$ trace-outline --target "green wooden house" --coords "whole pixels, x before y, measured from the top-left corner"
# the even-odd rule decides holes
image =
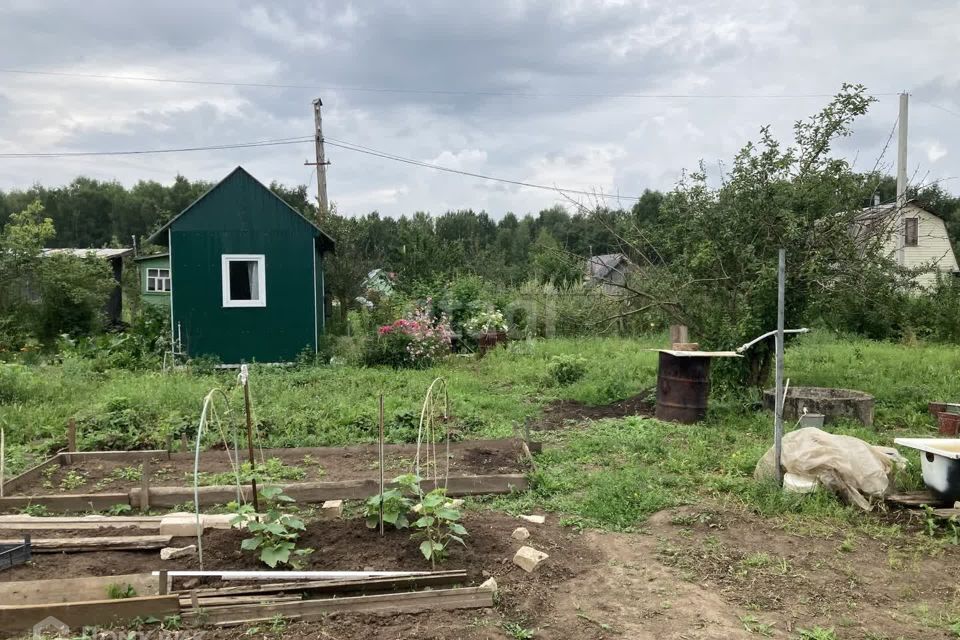
[[[141,301],[147,304],[169,308],[171,293],[171,284],[169,258],[169,253],[162,253],[134,257],[139,271]]]
[[[213,356],[226,365],[253,361],[274,363],[292,361],[304,350],[316,352],[319,336],[324,332],[324,254],[333,250],[333,239],[239,166],[234,171],[171,220],[147,240],[167,247],[168,254],[140,259],[144,299],[170,306],[172,338],[182,352],[190,357]]]

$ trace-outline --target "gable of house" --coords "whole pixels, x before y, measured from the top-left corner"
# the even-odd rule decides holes
[[[937,273],[956,273],[959,269],[952,242],[942,219],[913,201],[908,201],[899,211],[895,204],[867,208],[857,219],[860,237],[873,234],[879,238],[887,255],[899,265],[911,269],[926,268],[930,270],[917,276],[914,280],[922,286],[929,287],[936,283]]]
[[[289,362],[305,350],[316,351],[318,335],[322,330],[323,255],[333,244],[328,236],[244,170],[239,167],[160,230],[154,237],[169,247],[171,330],[180,340],[180,349],[191,357],[212,356],[227,364],[253,361],[266,362]]]

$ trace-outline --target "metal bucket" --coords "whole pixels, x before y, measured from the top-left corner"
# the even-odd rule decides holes
[[[658,419],[689,424],[702,420],[706,415],[710,386],[709,374],[710,358],[702,356],[675,356],[665,352],[660,352],[659,357],[656,404],[655,414]]]

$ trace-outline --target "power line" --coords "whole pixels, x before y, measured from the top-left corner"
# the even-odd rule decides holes
[[[960,112],[954,110],[932,102],[918,98],[914,96],[919,102],[923,103],[958,117],[960,117]]]
[[[657,93],[559,92],[535,92],[517,91],[387,87],[242,82],[186,79],[56,71],[14,69],[0,69],[0,73],[39,76],[174,84],[279,89],[298,89],[316,91],[329,91],[471,96],[489,96],[535,98],[543,97],[649,99],[798,99],[834,97],[834,93],[758,94],[739,93],[725,94]],[[872,93],[875,96],[895,96],[897,92]]]
[[[325,137],[324,142],[329,145],[348,150],[425,168],[472,177],[485,180],[557,192],[603,198],[634,200],[639,200],[640,196],[625,196],[594,191],[564,188],[493,176],[446,167],[409,158],[329,137]]]
[[[314,136],[296,137],[227,144],[191,147],[138,150],[50,152],[0,153],[0,159],[60,158],[74,157],[123,156],[238,149],[297,144],[314,143]],[[340,148],[424,168],[486,180],[556,192],[602,198],[640,200],[635,196],[623,196],[579,189],[570,189],[487,175],[452,168],[425,162],[338,139],[325,137],[325,143]]]
[[[314,138],[302,136],[295,138],[287,138],[218,145],[190,147],[140,150],[97,151],[80,151],[11,153],[0,153],[0,159],[49,158],[104,156],[115,156],[161,154],[217,150],[223,150],[287,145],[313,142]]]

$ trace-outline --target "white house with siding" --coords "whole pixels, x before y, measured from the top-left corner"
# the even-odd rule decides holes
[[[864,209],[856,219],[855,236],[864,241],[871,240],[880,241],[888,254],[898,265],[911,269],[927,269],[915,277],[916,283],[924,287],[931,287],[936,283],[937,273],[954,274],[960,271],[950,238],[943,220],[911,199],[899,208],[896,203],[882,205],[878,204]]]

